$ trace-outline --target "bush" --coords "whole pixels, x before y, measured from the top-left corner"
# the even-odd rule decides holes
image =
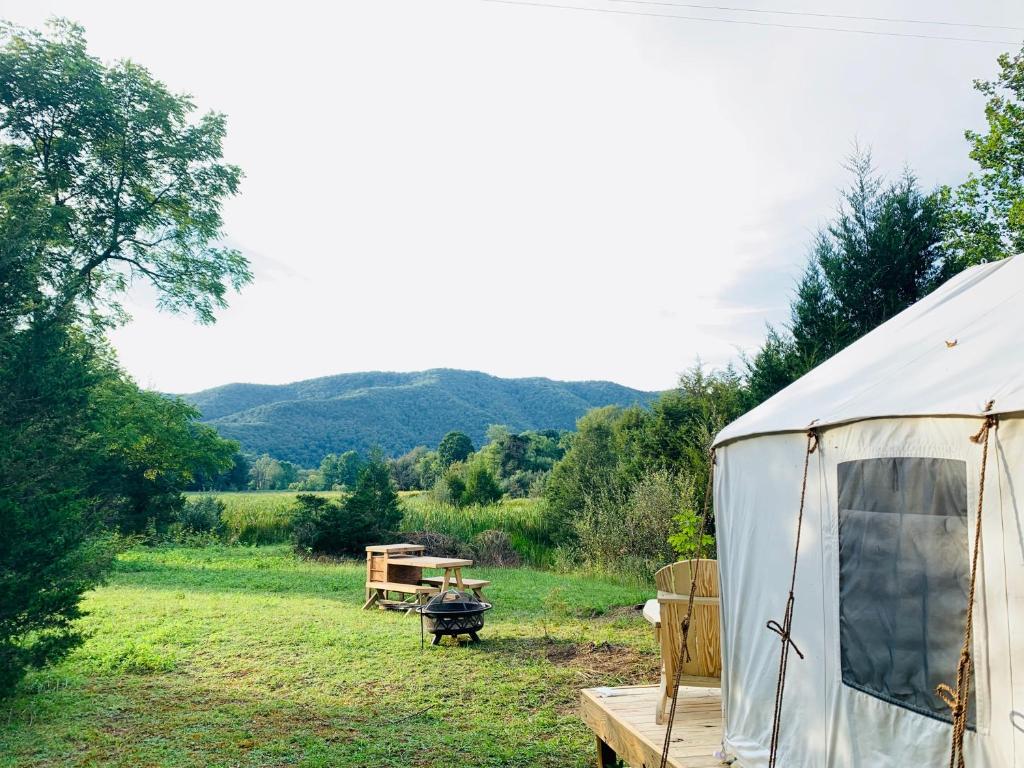
[[[175,522],[179,524],[183,530],[195,533],[210,533],[220,536],[225,532],[225,525],[222,516],[226,508],[225,504],[215,496],[204,495],[197,497],[186,499],[183,505],[176,513]]]
[[[324,553],[337,554],[348,548],[350,535],[347,528],[342,504],[330,499],[312,494],[300,494],[296,497],[292,519],[292,533],[293,543],[297,551],[303,554]]]
[[[486,530],[476,535],[471,543],[472,557],[477,565],[504,567],[518,567],[521,563],[521,558],[513,546],[512,541],[508,534],[499,530]]]
[[[689,507],[692,496],[690,486],[666,471],[653,471],[641,477],[629,493],[615,489],[596,492],[586,499],[583,513],[573,522],[580,552],[586,564],[599,570],[639,576],[645,574],[649,576],[658,568],[672,560],[674,556],[669,540],[676,519],[684,507]]]
[[[466,469],[465,486],[460,505],[465,506],[474,504],[485,505],[497,502],[502,498],[503,492],[492,471],[480,460],[471,464]]]
[[[403,513],[387,467],[382,461],[373,460],[360,473],[355,490],[350,496],[338,502],[312,494],[297,495],[293,524],[293,544],[301,554],[362,555],[367,545],[393,540]]]

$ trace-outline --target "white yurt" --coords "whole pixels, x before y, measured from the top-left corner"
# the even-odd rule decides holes
[[[778,735],[775,765],[793,768],[948,766],[950,759],[954,698],[974,572],[970,689],[963,685],[966,766],[1024,766],[1024,296],[1024,256],[968,269],[724,429],[715,440],[715,491],[722,623],[724,750],[745,768],[769,766],[774,732]],[[788,660],[777,725],[775,717],[781,653],[787,636]],[[790,623],[786,619],[791,583],[793,597]],[[976,540],[980,542],[976,568],[971,568]]]

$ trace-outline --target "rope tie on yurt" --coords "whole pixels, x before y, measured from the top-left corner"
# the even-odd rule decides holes
[[[708,479],[703,504],[697,540],[696,556],[691,571],[691,581],[686,614],[682,622],[679,655],[673,683],[673,692],[660,761],[660,768],[666,768],[671,744],[671,739],[677,704],[679,688],[681,683],[683,664],[691,660],[688,645],[688,638],[697,588],[698,573],[703,556],[704,540],[711,509],[711,499],[714,488],[713,484],[716,459],[713,447],[710,453]]]
[[[972,666],[972,655],[973,615],[976,591],[982,526],[982,518],[989,446],[989,436],[992,429],[998,429],[998,418],[989,414],[977,433],[969,438],[972,442],[982,445],[982,452],[974,539],[963,641],[958,664],[955,688],[945,683],[936,686],[936,693],[952,711],[952,732],[949,768],[966,768],[963,746],[964,736],[967,726]]]
[[[818,437],[814,428],[807,431],[807,443],[803,473],[791,578],[784,616],[782,623],[772,620],[767,622],[767,629],[779,635],[781,646],[769,757],[769,768],[775,768],[778,754],[782,717],[782,708],[789,657],[791,648],[802,660],[804,656],[793,640],[791,635],[795,598],[795,584],[805,506],[810,457],[818,449]]]

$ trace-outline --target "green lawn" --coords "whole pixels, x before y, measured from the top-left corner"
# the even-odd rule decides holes
[[[87,597],[89,641],[60,666],[30,676],[16,699],[0,706],[0,766],[424,766],[546,766],[568,768],[593,764],[593,738],[575,715],[580,687],[656,681],[657,654],[648,629],[632,606],[652,593],[594,578],[528,570],[473,569],[472,575],[494,580],[489,596],[494,603],[479,645],[444,644],[420,650],[418,621],[412,616],[361,608],[365,565],[300,562],[285,547],[216,547],[205,549],[138,549],[123,556],[110,583]]]

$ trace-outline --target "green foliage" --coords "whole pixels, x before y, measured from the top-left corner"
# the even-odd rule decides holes
[[[975,88],[986,97],[985,116],[988,124],[986,132],[967,131],[966,136],[971,146],[970,156],[981,169],[957,189],[943,188],[946,237],[945,245],[957,268],[995,260],[1024,251],[1024,50],[1015,55],[1001,54],[998,59],[1000,70],[994,81],[975,81]]]
[[[458,507],[438,501],[428,494],[406,496],[403,501],[405,512],[401,527],[403,539],[406,533],[427,531],[443,534],[462,543],[467,552],[476,537],[485,531],[498,529],[508,535],[512,546],[525,563],[535,566],[543,566],[550,563],[553,556],[554,543],[544,500],[537,499],[506,499],[499,503],[485,506]]]
[[[182,505],[182,492],[201,474],[212,476],[230,467],[238,444],[220,438],[212,428],[195,422],[199,412],[183,401],[139,389],[133,381],[112,372],[93,392],[96,423],[95,447],[100,451],[100,460],[92,472],[90,490],[104,511],[103,522],[126,533],[142,533],[151,522],[161,530],[171,521]]]
[[[56,21],[47,35],[6,25],[0,31],[0,122],[4,127],[0,161],[5,177],[15,175],[36,202],[39,228],[34,239],[41,247],[34,278],[49,290],[37,295],[52,313],[76,303],[92,309],[105,305],[120,310],[112,299],[136,279],[149,281],[158,291],[158,305],[171,310],[191,310],[201,322],[212,322],[214,309],[225,306],[226,286],[240,287],[252,279],[245,259],[236,251],[214,245],[221,237],[221,208],[224,200],[237,192],[241,171],[220,161],[226,123],[222,114],[208,113],[193,121],[194,106],[188,97],[172,94],[144,68],[125,60],[108,67],[87,52],[83,29],[69,22]]]
[[[286,490],[298,481],[299,473],[298,468],[288,461],[280,461],[265,454],[256,459],[250,466],[248,487],[253,490]]]
[[[175,521],[185,530],[197,533],[211,533],[219,536],[224,533],[225,527],[223,520],[223,515],[226,509],[225,503],[215,496],[209,495],[202,496],[186,499],[178,513]]]
[[[224,117],[212,113],[193,120],[193,106],[186,97],[173,95],[141,67],[126,61],[107,66],[87,53],[81,27],[55,21],[49,35],[0,25],[0,393],[0,567],[0,697],[8,694],[26,670],[58,659],[79,643],[80,595],[100,582],[118,540],[105,529],[106,524],[131,532],[154,530],[181,507],[181,489],[226,469],[236,447],[195,422],[196,411],[181,401],[142,391],[118,369],[99,332],[124,316],[116,298],[135,280],[149,281],[162,308],[190,311],[207,323],[229,288],[249,281],[247,262],[237,252],[219,247],[222,202],[236,192],[240,171],[221,162]]]
[[[512,431],[543,429],[571,430],[578,419],[590,408],[612,404],[624,406],[649,403],[656,395],[605,382],[559,382],[543,379],[502,379],[477,372],[440,369],[414,373],[358,373],[338,375],[283,385],[232,384],[185,396],[224,437],[237,440],[249,455],[267,454],[306,467],[315,467],[326,454],[354,450],[366,456],[375,445],[393,458],[420,446],[436,446],[446,433],[454,429],[467,435],[476,446],[484,444],[489,426],[504,423]],[[420,484],[423,489],[432,487],[440,471]]]
[[[9,325],[0,326],[0,439],[0,593],[0,698],[7,696],[29,667],[38,667],[60,658],[82,641],[81,631],[73,622],[82,615],[79,605],[80,594],[98,584],[113,555],[112,542],[97,529],[94,506],[85,491],[97,458],[89,443],[93,388],[104,373],[80,335],[54,324],[39,324],[23,331],[12,331]]]
[[[499,501],[504,494],[502,489],[484,456],[476,454],[467,462],[457,462],[450,465],[431,491],[431,495],[439,501],[457,506],[486,505]]]
[[[291,541],[293,514],[298,493],[290,492],[249,492],[216,494],[216,498],[224,505],[222,517],[225,527],[224,537],[227,542],[250,545],[276,544]],[[344,497],[335,491],[317,494],[337,500]]]
[[[362,555],[367,545],[384,542],[392,539],[402,520],[403,511],[386,465],[382,461],[374,459],[363,468],[352,494],[339,501],[311,494],[301,494],[297,496],[293,519],[293,542],[298,552],[306,554],[349,555]]]
[[[485,462],[477,460],[466,465],[465,476],[465,487],[460,500],[460,506],[476,505],[485,505],[497,502],[502,498],[503,492],[497,480]]]
[[[488,429],[488,442],[478,453],[492,470],[499,481],[505,494],[518,498],[525,497],[544,486],[548,474],[556,462],[564,456],[563,432],[557,430],[525,431],[517,434],[510,431],[507,427],[496,425]]]
[[[573,521],[580,564],[602,572],[620,572],[640,577],[648,576],[673,559],[673,551],[668,541],[675,521],[684,506],[692,506],[692,489],[666,470],[653,470],[640,478],[628,489],[620,487],[605,488],[587,496],[584,509]]]
[[[250,463],[246,456],[237,450],[232,457],[231,464],[228,468],[211,475],[198,468],[195,473],[195,478],[187,490],[194,491],[241,491],[247,489],[250,481]]]
[[[622,451],[624,430],[620,429],[624,421],[622,410],[612,406],[593,410],[581,418],[577,425],[577,431],[568,439],[568,449],[563,459],[554,466],[545,493],[552,525],[560,542],[570,540],[572,536],[572,521],[583,510],[588,494],[609,492],[618,487],[622,480],[620,469],[623,459]]]
[[[447,433],[439,443],[437,453],[441,464],[445,469],[458,462],[464,462],[475,450],[471,439],[464,433],[456,431]]]
[[[924,193],[909,170],[895,183],[885,183],[872,169],[870,153],[858,151],[850,158],[851,185],[843,194],[836,219],[819,234],[792,305],[790,324],[786,331],[770,328],[767,340],[759,352],[746,362],[748,383],[747,406],[756,405],[932,291],[938,283],[950,277],[959,264],[944,247],[943,195]]]
[[[355,486],[363,469],[366,465],[366,461],[358,452],[349,450],[340,455],[330,454],[324,457],[320,464],[320,471],[324,484],[324,490],[351,488]]]
[[[431,453],[425,446],[418,446],[410,451],[388,462],[392,477],[397,489],[401,491],[424,490],[431,487],[436,480],[436,476],[432,476],[429,483],[424,484],[420,468],[421,463]]]

